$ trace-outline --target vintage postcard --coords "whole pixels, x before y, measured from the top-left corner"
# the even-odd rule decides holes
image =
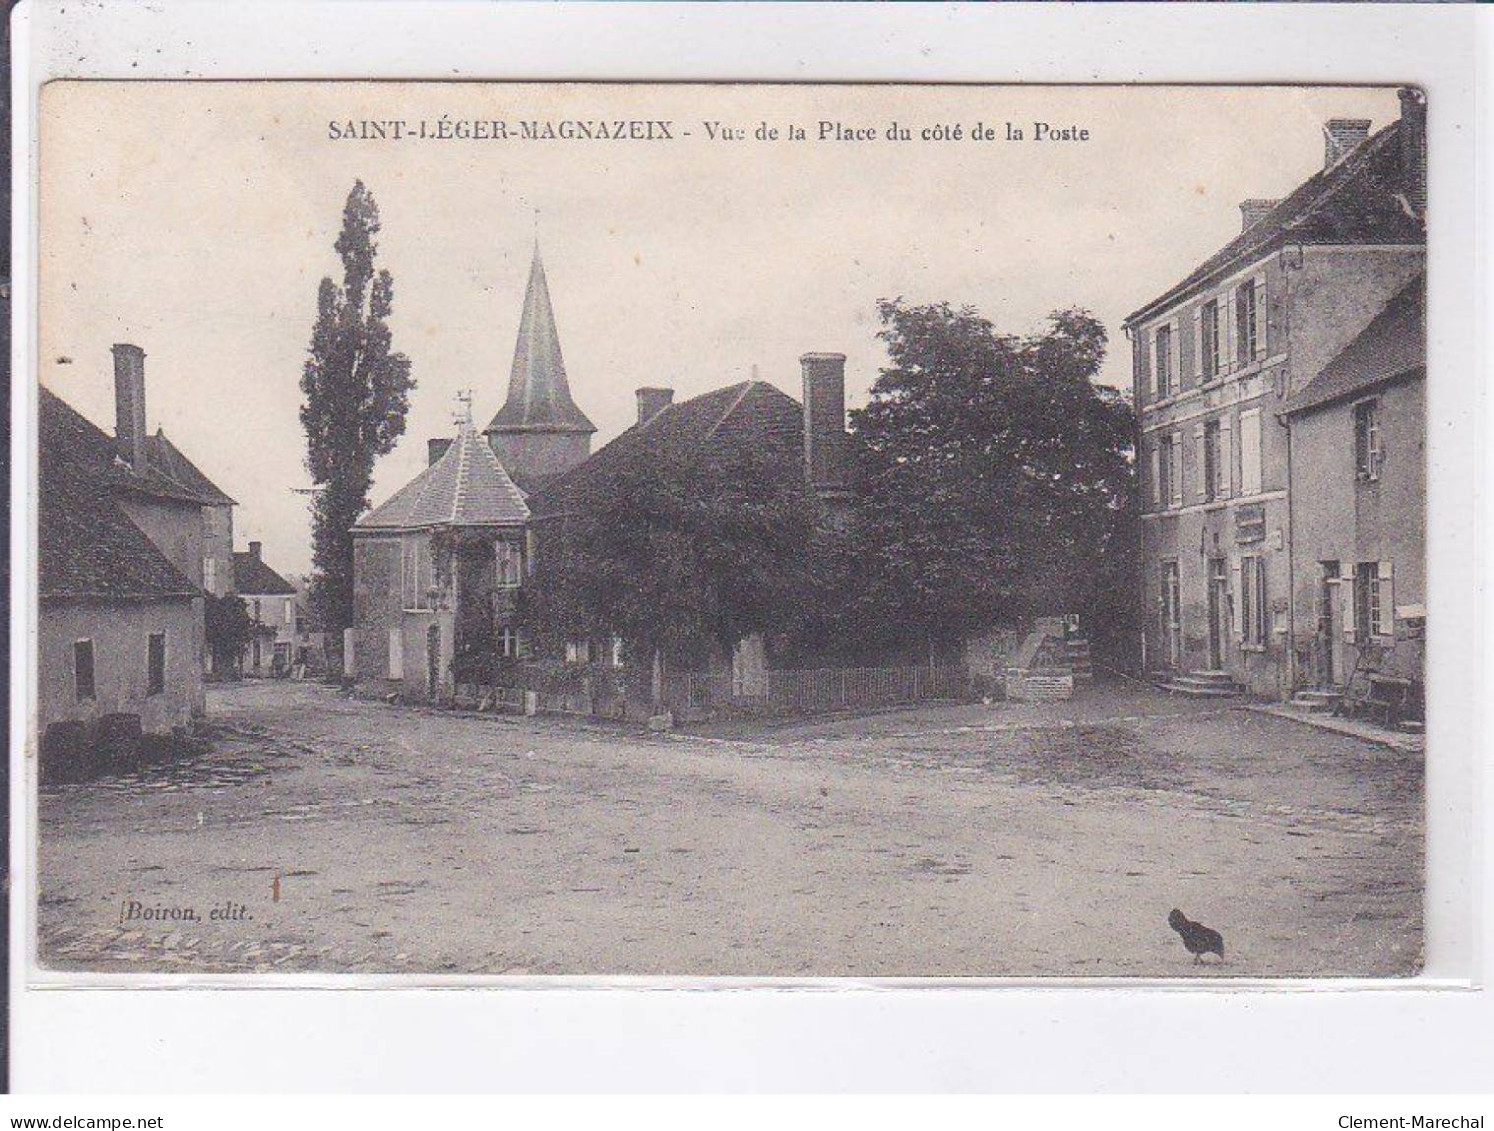
[[[860,977],[1410,977],[1423,966],[1426,559],[1426,95],[1415,86],[976,86],[55,81],[40,92],[34,977],[103,973]]]

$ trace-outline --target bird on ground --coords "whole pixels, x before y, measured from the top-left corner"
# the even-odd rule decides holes
[[[1218,956],[1220,961],[1224,961],[1224,943],[1222,935],[1217,931],[1189,919],[1179,909],[1173,909],[1168,916],[1168,924],[1180,935],[1186,949],[1194,955],[1195,964],[1201,963],[1205,954],[1212,953]]]

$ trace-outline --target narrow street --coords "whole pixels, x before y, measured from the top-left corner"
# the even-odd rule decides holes
[[[1068,704],[955,706],[693,736],[614,731],[568,721],[467,716],[347,699],[322,686],[264,681],[210,689],[213,750],[197,760],[128,777],[44,790],[40,799],[40,962],[49,969],[793,976],[1050,975],[1240,976],[1413,974],[1420,961],[1423,824],[1421,758],[1247,711],[1133,688],[1098,687]],[[1223,932],[1228,962],[1197,967],[1165,920],[1172,907]]]

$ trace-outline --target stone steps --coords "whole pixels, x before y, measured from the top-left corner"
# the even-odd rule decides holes
[[[1335,710],[1342,697],[1339,692],[1311,689],[1298,692],[1291,700],[1291,705],[1314,714],[1330,714]]]
[[[1211,670],[1164,675],[1157,684],[1162,690],[1197,698],[1237,698],[1241,692],[1228,672]]]

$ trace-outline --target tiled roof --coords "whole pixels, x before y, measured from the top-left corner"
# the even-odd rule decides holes
[[[530,515],[523,494],[513,482],[482,435],[478,434],[469,420],[461,425],[458,436],[435,464],[429,466],[382,505],[372,510],[355,524],[354,531],[412,529],[444,525],[512,525],[524,523]]]
[[[234,505],[235,501],[220,489],[167,438],[163,431],[158,429],[157,433],[147,440],[147,459],[150,465],[195,495],[204,503],[210,505]]]
[[[221,491],[160,432],[147,438],[145,469],[135,469],[121,457],[118,442],[42,386],[43,404],[49,397],[62,407],[53,413],[54,440],[92,467],[116,489],[160,500],[187,504],[232,505],[233,500]]]
[[[803,411],[800,403],[770,384],[754,381],[725,387],[667,407],[642,424],[634,425],[574,468],[544,483],[530,499],[531,509],[538,515],[561,513],[583,505],[605,485],[635,475],[687,474],[705,461],[732,459],[735,454],[750,451],[792,476],[803,476]]]
[[[1282,412],[1291,415],[1327,405],[1397,378],[1424,375],[1426,355],[1425,313],[1425,275],[1418,275],[1399,292],[1372,321],[1309,382],[1283,406]]]
[[[572,400],[544,270],[536,242],[512,365],[507,400],[488,426],[486,432],[518,430],[583,432],[592,434],[597,429]]]
[[[192,597],[200,592],[126,515],[115,500],[120,470],[114,465],[112,440],[45,387],[39,393],[39,595],[44,599],[135,600]]]
[[[235,590],[240,596],[293,595],[297,592],[294,587],[259,557],[250,552],[234,551],[233,556]]]
[[[1181,282],[1124,319],[1128,326],[1184,299],[1233,268],[1287,244],[1320,245],[1372,244],[1425,244],[1425,221],[1408,202],[1414,197],[1403,159],[1400,141],[1400,123],[1396,121],[1365,141],[1342,159],[1308,179],[1268,213],[1200,265]]]

